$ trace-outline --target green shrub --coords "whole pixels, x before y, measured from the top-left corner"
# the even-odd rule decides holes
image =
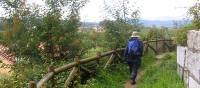
[[[105,20],[99,24],[105,29],[105,39],[107,42],[106,47],[111,49],[115,48],[119,48],[124,47],[124,46],[127,41],[133,30],[132,28],[133,26],[131,24],[127,23],[122,19],[118,19],[114,21]]]
[[[188,24],[190,25],[186,25],[180,29],[176,30],[175,35],[175,39],[174,39],[176,43],[176,44],[186,46],[187,44],[187,34],[188,30],[193,30],[193,28],[194,28],[192,24]]]

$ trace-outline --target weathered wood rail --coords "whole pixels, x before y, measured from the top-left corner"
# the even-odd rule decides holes
[[[87,68],[80,66],[81,64],[85,64],[89,62],[94,61],[96,60],[97,62],[103,58],[101,57],[105,57],[111,55],[107,62],[106,63],[104,67],[105,70],[113,61],[115,57],[119,57],[119,58],[121,57],[119,53],[117,52],[120,52],[124,50],[124,48],[119,48],[121,49],[114,49],[111,51],[106,52],[102,53],[99,52],[95,55],[97,56],[90,57],[85,59],[81,59],[78,57],[75,58],[73,63],[72,61],[71,63],[70,63],[57,68],[51,67],[49,67],[48,72],[40,81],[36,83],[35,81],[30,81],[29,84],[29,88],[40,88],[46,83],[48,82],[46,81],[52,80],[52,82],[56,81],[54,80],[54,76],[61,72],[63,72],[71,68],[72,68],[72,69],[68,77],[64,83],[64,87],[67,88],[70,84],[70,83],[75,77],[80,76],[80,68],[82,68],[89,71]],[[157,53],[156,49],[152,48],[154,47],[149,44],[149,43],[154,42],[160,42],[173,41],[171,40],[167,40],[159,39],[161,40],[157,40],[145,41],[143,42],[146,47],[151,49],[156,53]]]

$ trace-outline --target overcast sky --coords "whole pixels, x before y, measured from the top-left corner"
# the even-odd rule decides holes
[[[137,4],[138,7],[140,8],[141,16],[142,19],[151,20],[179,20],[187,17],[187,12],[188,8],[192,6],[195,2],[197,0],[137,0]],[[81,21],[88,21],[93,22],[100,21],[109,17],[106,17],[105,12],[103,8],[103,0],[90,0],[90,1],[85,7],[81,9]],[[42,5],[44,5],[45,4],[41,1],[43,0],[28,0],[28,3],[34,3]],[[2,13],[4,12],[1,7],[0,9],[0,13]],[[136,0],[129,0],[132,1],[136,1]]]

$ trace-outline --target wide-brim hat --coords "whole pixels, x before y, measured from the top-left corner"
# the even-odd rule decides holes
[[[133,31],[131,37],[140,37],[139,34],[139,32]]]

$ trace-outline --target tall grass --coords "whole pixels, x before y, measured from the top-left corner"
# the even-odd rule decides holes
[[[160,60],[160,64],[156,64],[154,63],[156,59],[155,60],[155,55],[154,55],[151,53],[143,56],[142,61],[142,65],[140,70],[143,70],[144,72],[144,73],[137,82],[137,88],[185,88],[183,83],[180,79],[176,72],[176,57],[174,53],[166,54],[165,57]],[[86,85],[82,85],[81,88],[123,88],[126,81],[129,80],[130,73],[128,71],[127,65],[123,64],[119,64],[115,67],[114,68],[116,69],[108,70],[99,70],[99,71],[96,77],[88,81]]]
[[[96,77],[90,80],[89,79],[86,85],[79,86],[81,87],[79,88],[123,88],[123,85],[125,82],[129,77],[128,73],[129,74],[127,67],[125,66],[127,65],[122,64],[118,64],[120,65],[117,65],[115,70],[113,69],[115,71],[103,70],[99,70],[99,73],[98,71]]]
[[[130,79],[130,75],[128,66],[125,64],[122,63],[118,64],[110,68],[107,69],[109,70],[102,70],[102,68],[99,68],[98,73],[97,71],[96,77],[90,80],[88,80],[87,84],[81,86],[81,88],[123,88],[126,81]],[[154,60],[154,55],[151,53],[145,55],[144,56],[142,59],[143,60],[142,64],[141,69],[145,69],[145,68],[147,65],[153,63],[155,59]]]
[[[165,57],[161,59],[161,64],[157,65],[151,65],[147,67],[147,71],[145,73],[139,81],[138,84],[138,88],[185,88],[183,83],[180,79],[176,72],[176,60],[175,56],[176,57],[174,53],[173,54],[169,54],[165,55]]]

